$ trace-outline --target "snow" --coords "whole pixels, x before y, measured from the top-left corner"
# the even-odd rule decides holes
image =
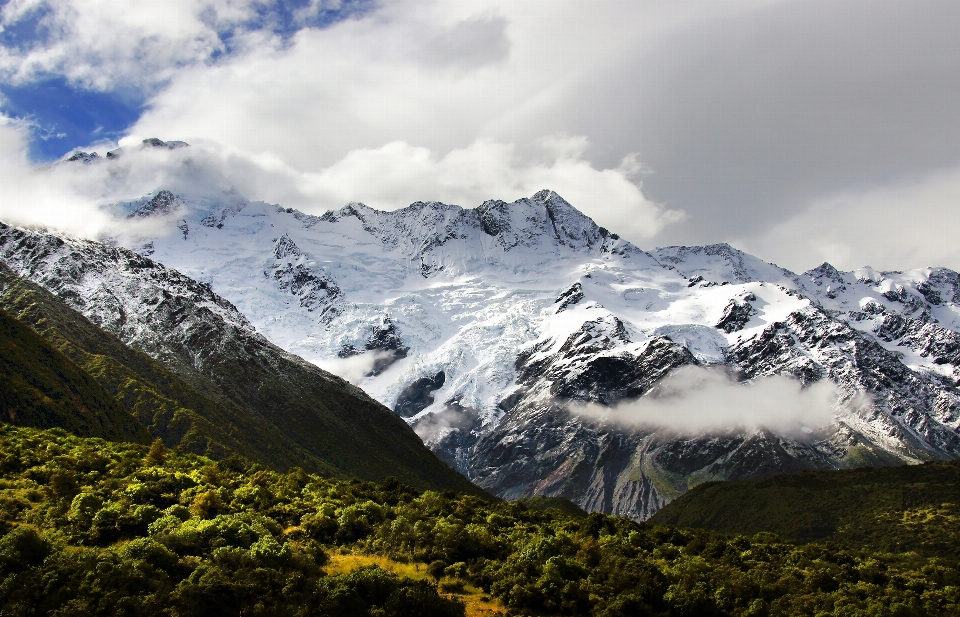
[[[183,206],[177,213],[190,229],[186,239],[167,221],[166,233],[129,242],[132,249],[152,241],[152,258],[205,283],[236,306],[262,334],[281,347],[316,364],[337,370],[338,354],[347,345],[362,349],[374,326],[387,318],[394,323],[410,353],[378,376],[354,377],[360,387],[388,406],[394,405],[401,390],[417,379],[444,371],[447,379],[424,414],[440,411],[453,397],[480,412],[483,423],[496,422],[502,413],[497,405],[514,386],[514,364],[521,351],[549,340],[538,356],[550,355],[588,321],[620,319],[630,338],[617,349],[636,353],[651,339],[664,335],[687,347],[702,364],[722,364],[726,347],[747,341],[796,312],[814,305],[844,320],[862,332],[873,333],[885,314],[915,315],[921,303],[932,321],[954,332],[960,325],[960,307],[954,302],[950,271],[877,272],[868,267],[842,274],[826,264],[799,276],[723,244],[700,247],[665,247],[648,254],[605,231],[553,193],[545,192],[510,204],[490,200],[476,209],[422,202],[394,212],[382,212],[354,203],[318,218],[265,203],[180,196]],[[309,307],[278,269],[296,266],[339,291],[314,294],[324,305]],[[955,375],[953,364],[936,364],[900,341],[881,341],[886,348],[900,352],[910,369]],[[731,302],[748,302],[753,310],[742,328],[728,333],[715,327]],[[584,298],[558,313],[557,296],[579,281]],[[941,304],[929,305],[930,289],[944,296]],[[143,200],[122,205],[129,212]],[[926,283],[927,297],[917,290]]]

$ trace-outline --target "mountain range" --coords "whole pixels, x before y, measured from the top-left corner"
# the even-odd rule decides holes
[[[490,200],[473,209],[427,201],[386,213],[355,203],[319,216],[226,194],[212,197],[169,188],[110,207],[117,218],[153,221],[151,235],[82,241],[51,233],[0,226],[0,258],[15,274],[50,292],[98,326],[189,380],[202,373],[210,397],[250,406],[284,431],[300,449],[336,448],[337,436],[315,447],[312,435],[352,434],[352,445],[392,424],[360,415],[300,436],[294,426],[313,421],[303,407],[273,401],[268,372],[294,366],[304,399],[316,398],[309,384],[323,383],[394,411],[399,435],[408,423],[434,453],[477,485],[505,499],[538,495],[566,497],[585,509],[645,519],[695,485],[711,480],[757,478],[780,472],[913,463],[959,456],[960,275],[948,269],[840,272],[827,263],[799,275],[722,244],[642,250],[594,222],[550,190],[510,203]],[[339,381],[313,365],[346,377]]]

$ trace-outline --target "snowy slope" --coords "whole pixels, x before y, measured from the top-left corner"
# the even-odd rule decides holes
[[[537,493],[567,496],[587,508],[645,518],[692,485],[709,479],[750,477],[785,470],[912,462],[960,455],[958,428],[960,345],[960,276],[943,268],[904,273],[838,272],[827,264],[800,276],[724,245],[665,247],[648,254],[601,227],[549,190],[510,204],[493,200],[471,209],[431,202],[385,213],[355,203],[317,217],[265,203],[160,191],[139,201],[115,205],[118,216],[154,216],[167,232],[131,243],[129,247],[204,284],[237,307],[259,333],[282,348],[345,377],[408,420],[433,450],[482,486],[508,498]],[[659,381],[683,366],[718,367],[748,384],[782,374],[807,385],[826,379],[834,383],[831,422],[800,435],[778,433],[761,426],[734,428],[717,436],[690,425],[689,430],[613,425],[576,413],[576,405],[590,402],[611,406],[655,395]]]
[[[32,230],[16,228],[0,223],[0,260],[18,276],[31,280],[55,295],[67,305],[132,348],[154,357],[203,396],[185,392],[183,401],[212,400],[214,404],[192,410],[207,422],[221,422],[217,428],[227,435],[226,443],[214,445],[221,452],[232,450],[276,467],[299,466],[316,472],[379,481],[391,475],[422,488],[470,491],[476,488],[427,451],[410,426],[358,388],[273,345],[257,332],[236,308],[205,285],[124,248]],[[190,418],[177,419],[176,402],[170,405],[172,430],[188,431]],[[108,358],[106,365],[129,374],[122,364]],[[210,438],[202,432],[194,440]]]
[[[145,252],[230,299],[261,333],[282,347],[320,365],[338,368],[344,350],[367,348],[371,335],[386,320],[394,325],[410,352],[386,372],[359,381],[360,386],[390,407],[396,404],[400,391],[416,379],[445,371],[445,382],[427,413],[443,409],[443,401],[456,396],[495,422],[500,395],[515,382],[512,365],[523,348],[548,338],[558,345],[588,320],[615,315],[626,324],[633,346],[666,334],[686,345],[705,363],[723,362],[722,349],[808,302],[757,283],[690,287],[688,277],[595,225],[554,193],[545,192],[513,204],[489,202],[474,210],[434,203],[418,203],[388,214],[355,203],[317,218],[259,202],[213,210],[186,207],[175,231],[151,241]],[[714,328],[731,302],[748,294],[756,294],[764,309],[739,331],[727,333]],[[556,296],[576,283],[581,286],[583,299],[556,313]]]

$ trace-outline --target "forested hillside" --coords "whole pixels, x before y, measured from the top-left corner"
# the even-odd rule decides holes
[[[0,420],[18,425],[45,428],[62,428],[78,435],[144,443],[150,441],[146,429],[122,407],[100,383],[39,335],[0,308]]]
[[[794,544],[771,534],[736,536],[634,522],[624,518],[532,509],[523,502],[491,502],[469,495],[414,490],[392,479],[380,484],[327,479],[295,469],[280,474],[235,457],[220,461],[166,451],[158,442],[151,447],[70,436],[62,431],[4,426],[0,431],[0,615],[263,615],[440,616],[464,614],[457,593],[467,586],[477,586],[513,614],[622,616],[653,615],[948,615],[960,612],[960,574],[955,558],[843,548],[833,544]],[[329,555],[347,551],[384,555],[389,563],[418,563],[441,584],[399,577],[376,567],[324,574]]]
[[[921,465],[789,474],[758,480],[706,484],[695,488],[658,512],[652,519],[654,523],[708,528],[727,533],[748,534],[766,531],[799,541],[829,540],[850,547],[868,546],[876,550],[899,552],[913,551],[932,556],[960,557],[960,461],[941,461]]]

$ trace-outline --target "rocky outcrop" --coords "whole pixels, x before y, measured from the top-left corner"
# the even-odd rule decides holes
[[[142,218],[153,216],[167,216],[175,213],[183,207],[182,200],[171,192],[166,190],[160,190],[157,194],[134,209],[127,217],[131,218],[137,217]]]
[[[337,316],[342,310],[340,306],[341,292],[334,279],[321,267],[313,262],[302,252],[288,235],[284,235],[275,241],[273,253],[274,260],[264,272],[264,276],[273,279],[278,289],[293,296],[301,306],[309,312],[317,314],[320,321],[328,322]]]
[[[433,404],[434,400],[433,393],[444,385],[446,377],[445,372],[441,371],[431,377],[425,377],[418,379],[405,388],[398,397],[394,410],[398,414],[403,417],[409,417],[414,416]]]
[[[727,305],[721,318],[715,326],[727,333],[730,333],[742,330],[753,315],[757,314],[757,312],[750,303],[757,300],[756,296],[751,293],[747,293],[741,297],[732,299]]]

